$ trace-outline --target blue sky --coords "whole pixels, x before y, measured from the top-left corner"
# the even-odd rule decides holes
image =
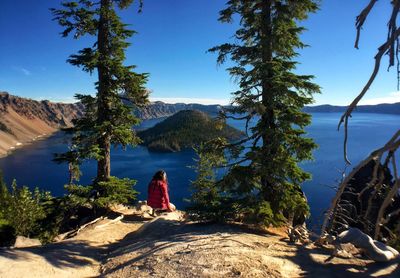
[[[219,11],[224,7],[226,0],[145,0],[143,14],[137,14],[133,8],[121,13],[124,22],[132,24],[132,28],[140,32],[130,40],[132,44],[127,53],[127,64],[136,64],[138,71],[150,73],[148,88],[152,90],[152,99],[173,102],[227,103],[235,85],[225,70],[225,66],[216,66],[216,55],[205,52],[211,47],[229,41],[237,25],[222,24],[217,21]],[[91,44],[92,38],[77,40],[61,38],[59,34],[61,28],[54,22],[48,8],[59,6],[59,0],[0,0],[0,90],[25,97],[57,101],[72,102],[74,93],[93,93],[95,78],[66,63],[68,56]],[[322,86],[322,94],[316,97],[316,104],[348,104],[359,92],[370,75],[373,65],[376,50],[386,37],[386,25],[390,12],[389,1],[379,1],[365,25],[360,42],[360,50],[354,49],[355,18],[368,0],[324,0],[321,5],[321,10],[303,23],[309,30],[302,36],[303,41],[312,46],[300,51],[298,73],[316,75],[315,82]],[[364,103],[400,102],[400,95],[397,91],[396,73],[394,68],[388,73],[386,60],[378,77],[365,98]]]

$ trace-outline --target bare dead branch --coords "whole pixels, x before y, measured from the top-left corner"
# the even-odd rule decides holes
[[[324,236],[329,220],[333,215],[333,214],[344,191],[349,183],[357,172],[371,161],[373,160],[379,163],[378,158],[381,157],[384,152],[396,150],[400,145],[400,130],[398,130],[394,136],[381,148],[374,151],[356,167],[351,171],[347,177],[345,177],[340,185],[336,194],[332,201],[331,205],[326,214],[322,225],[321,232],[321,236]]]
[[[400,215],[400,208],[388,214],[386,218],[384,218],[386,219],[382,221],[382,224],[387,224],[390,220],[393,217],[398,215],[399,213]]]
[[[390,19],[388,23],[388,31],[387,40],[389,40],[393,34],[397,27],[396,24],[396,19],[399,11],[400,5],[400,1],[397,0],[392,2],[394,2],[394,4],[392,12]],[[388,69],[393,66],[394,66],[395,60],[395,51],[396,53],[395,43],[399,41],[396,37],[395,40],[392,40],[391,43],[389,50],[389,62]]]
[[[399,37],[400,33],[400,27],[394,33],[384,44],[379,47],[378,52],[375,57],[375,63],[373,71],[368,81],[364,87],[359,95],[355,98],[341,117],[338,126],[338,131],[344,121],[345,136],[344,141],[344,158],[347,164],[351,164],[348,158],[347,153],[348,128],[348,120],[352,113],[355,108],[359,102],[364,96],[372,84],[376,77],[379,71],[381,62],[383,56],[388,50],[393,42]]]
[[[358,45],[362,27],[366,19],[377,0],[371,0],[367,6],[367,7],[363,9],[361,13],[357,16],[356,21],[356,27],[357,33],[354,47],[357,49],[359,48]]]
[[[375,231],[374,238],[377,239],[379,235],[382,223],[384,222],[383,216],[386,209],[392,202],[393,198],[396,194],[398,191],[400,187],[400,183],[399,180],[396,180],[396,182],[393,186],[389,193],[388,193],[381,206],[379,210],[377,220],[375,226]]]

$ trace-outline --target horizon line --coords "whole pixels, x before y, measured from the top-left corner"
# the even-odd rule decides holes
[[[170,97],[149,97],[150,103],[158,102],[162,102],[166,104],[190,104],[213,105],[218,105],[225,106],[232,105],[228,99],[199,98]],[[400,98],[398,99],[396,94],[392,94],[392,97],[361,100],[358,105],[370,105],[391,104],[400,103]],[[0,93],[8,94],[13,96],[18,97],[40,101],[49,101],[57,103],[63,103],[67,104],[78,103],[73,97],[65,98],[58,98],[52,97],[48,98],[44,97],[33,98],[27,97],[23,97],[9,93],[10,92],[0,90]],[[350,104],[346,104],[318,103],[309,105],[305,105],[310,107],[326,105],[337,106],[349,106]]]

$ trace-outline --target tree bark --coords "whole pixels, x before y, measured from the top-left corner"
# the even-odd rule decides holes
[[[111,0],[101,0],[101,9],[99,22],[98,41],[99,60],[98,65],[98,96],[97,111],[98,115],[97,117],[98,125],[101,126],[106,122],[110,120],[110,113],[111,105],[109,99],[108,101],[110,76],[109,69],[106,63],[109,53],[109,30],[108,32],[109,24],[109,11],[111,7]],[[111,141],[109,132],[106,130],[101,132],[98,142],[101,157],[98,161],[97,170],[97,181],[109,181],[111,171],[110,162],[110,153]]]
[[[262,104],[265,108],[265,112],[261,116],[262,127],[265,129],[262,132],[262,143],[263,153],[266,154],[263,158],[262,164],[266,164],[273,154],[271,138],[268,138],[266,132],[274,127],[274,115],[272,101],[273,95],[271,83],[272,71],[273,50],[272,41],[272,12],[273,0],[268,0],[262,2],[262,16],[261,43],[263,73],[262,76]],[[261,177],[261,181],[264,199],[273,203],[274,193],[274,186],[269,179],[269,173],[262,173]]]

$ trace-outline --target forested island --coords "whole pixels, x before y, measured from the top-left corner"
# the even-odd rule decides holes
[[[239,139],[244,136],[244,133],[234,128],[223,122],[220,122],[207,114],[198,110],[183,110],[157,124],[151,128],[138,133],[139,137],[143,140],[143,145],[147,146],[150,151],[165,152],[176,152],[186,148],[197,146],[202,143],[219,137],[223,137],[230,141],[234,141]]]

